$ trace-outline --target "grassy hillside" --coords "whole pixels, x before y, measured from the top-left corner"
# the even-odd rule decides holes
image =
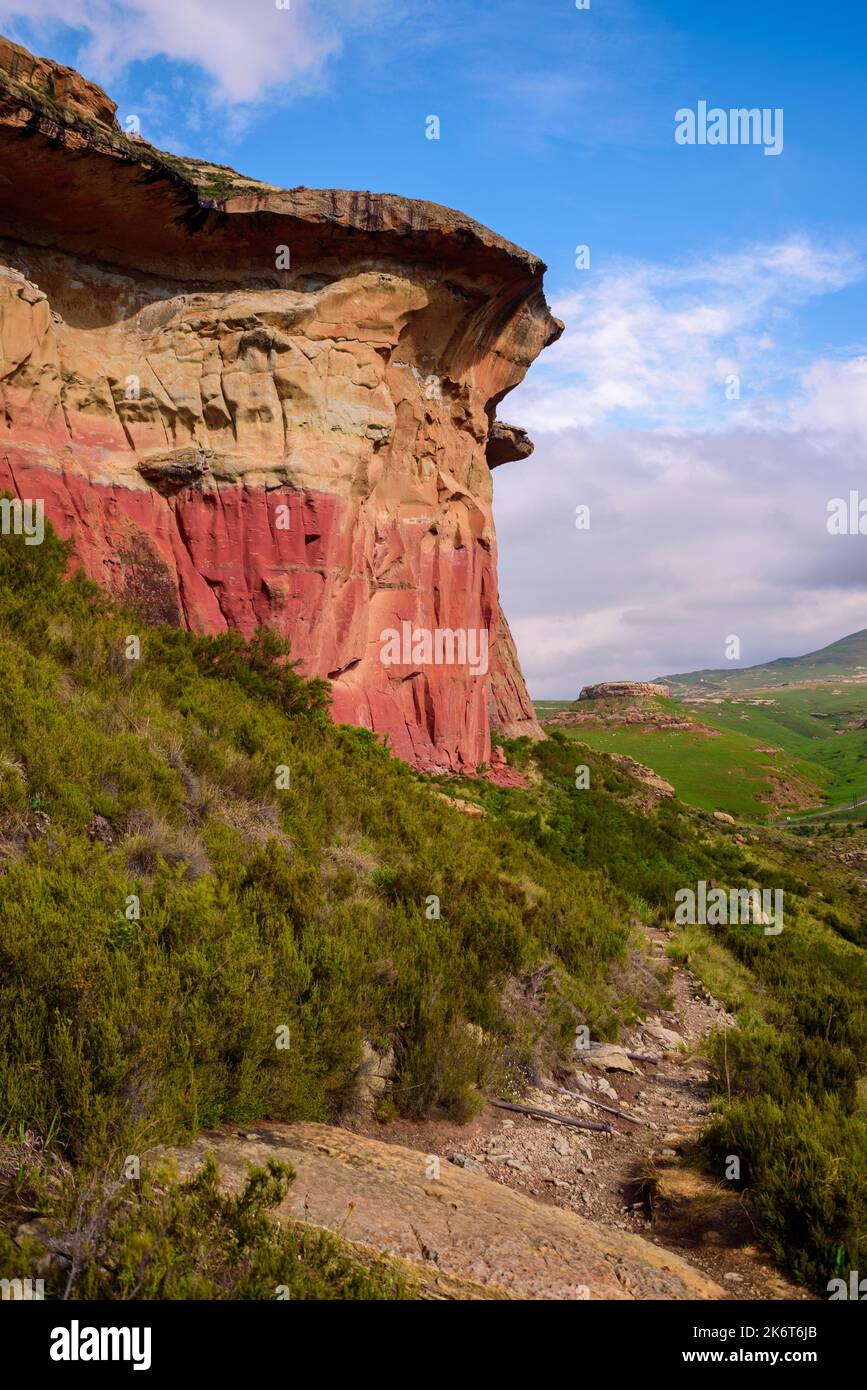
[[[701,720],[715,727],[740,732],[764,745],[775,746],[811,770],[829,805],[836,805],[854,797],[867,797],[867,686],[853,685],[838,686],[831,683],[758,692],[748,700],[727,699],[720,705],[698,707],[696,712]]]
[[[594,719],[566,727],[569,735],[599,750],[629,754],[670,781],[684,800],[703,809],[718,809],[756,821],[841,805],[867,795],[867,685],[834,682],[752,691],[747,694],[665,700],[658,697],[614,701],[572,702],[538,702],[535,709],[543,722],[559,710],[593,712]],[[654,726],[656,715],[675,716],[692,727],[672,729]],[[645,722],[625,723],[624,713],[637,708]]]
[[[822,1285],[841,1260],[866,1267],[865,1140],[857,1084],[867,1065],[867,901],[857,868],[829,858],[819,840],[764,831],[748,843],[673,798],[648,811],[637,785],[607,758],[558,733],[542,745],[507,744],[510,758],[530,775],[527,790],[450,778],[449,794],[484,805],[486,820],[471,819],[437,795],[443,782],[417,776],[363,732],[330,724],[323,685],[300,680],[274,637],[205,639],[141,623],[80,579],[63,582],[67,553],[53,535],[32,549],[13,537],[0,542],[0,1231],[38,1213],[33,1240],[75,1253],[62,1271],[50,1264],[49,1292],[102,1297],[271,1297],[275,1266],[290,1270],[294,1297],[409,1296],[387,1268],[361,1269],[341,1246],[290,1231],[280,1246],[267,1216],[291,1173],[261,1174],[240,1206],[221,1200],[210,1178],[168,1194],[148,1179],[123,1181],[126,1159],[222,1122],[248,1124],[264,1117],[338,1120],[351,1111],[363,1041],[394,1060],[384,1114],[470,1116],[488,1095],[518,1096],[529,1074],[567,1057],[577,1023],[605,1039],[660,997],[634,962],[639,920],[671,923],[677,889],[705,878],[733,886],[782,886],[786,893],[786,931],[772,940],[757,927],[683,928],[676,948],[742,1018],[736,1063],[719,1083],[719,1116],[706,1141],[713,1172],[723,1151],[744,1155],[743,1183],[764,1236],[800,1277]],[[34,1252],[0,1233],[0,1261],[8,1278],[33,1271]],[[576,762],[591,766],[591,789],[576,790]]]
[[[721,728],[743,732],[763,742],[772,743],[797,760],[820,767],[825,775],[817,778],[829,806],[837,807],[849,800],[867,796],[867,630],[861,630],[804,657],[788,658],[740,670],[709,670],[666,678],[674,696],[684,701],[707,722]]]
[[[114,608],[86,581],[63,582],[67,553],[52,534],[36,549],[12,537],[0,543],[0,1138],[5,1138],[6,1203],[14,1213],[22,1194],[19,1167],[50,1150],[81,1191],[116,1181],[126,1158],[223,1122],[248,1123],[262,1117],[334,1119],[350,1108],[363,1040],[395,1056],[392,1104],[411,1115],[436,1110],[457,1118],[473,1113],[486,1087],[508,1094],[514,1077],[568,1043],[580,1019],[610,1037],[639,1001],[608,983],[609,968],[626,957],[629,929],[624,900],[599,868],[560,863],[506,825],[471,823],[363,731],[333,726],[326,715],[324,685],[298,679],[277,640],[262,634],[248,647],[236,636],[207,639],[147,626]],[[545,967],[544,995],[521,1008],[522,991],[505,989]],[[130,636],[140,639],[140,657],[128,658]],[[442,906],[438,920],[427,915],[434,894]]]
[[[683,800],[703,810],[718,810],[757,821],[821,805],[836,783],[832,770],[810,756],[812,748],[803,742],[789,749],[773,736],[766,719],[755,726],[739,719],[737,711],[728,721],[720,717],[721,707],[693,709],[660,696],[599,701],[564,707],[586,715],[578,724],[562,726],[567,736],[598,751],[625,754],[646,765],[670,782]],[[637,710],[643,722],[624,722],[630,711]],[[546,709],[537,704],[537,712],[543,721],[548,717]],[[675,728],[660,722],[660,718],[675,720]]]
[[[669,686],[673,695],[681,696],[687,693],[699,693],[702,687],[709,691],[735,693],[750,689],[768,689],[797,682],[819,680],[824,681],[839,677],[867,680],[867,629],[850,635],[816,651],[800,657],[784,658],[750,667],[737,669],[727,668],[709,669],[655,678]]]

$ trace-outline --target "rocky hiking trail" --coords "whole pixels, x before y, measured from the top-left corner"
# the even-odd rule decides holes
[[[711,1033],[736,1022],[690,970],[666,957],[674,933],[646,928],[652,967],[666,966],[666,1000],[673,1007],[645,1020],[619,1045],[593,1044],[576,1054],[579,1064],[542,1078],[521,1099],[521,1106],[549,1112],[548,1118],[519,1113],[493,1101],[465,1126],[436,1119],[377,1121],[374,1103],[387,1090],[387,1070],[368,1046],[364,1105],[346,1125],[268,1122],[249,1128],[205,1131],[186,1147],[167,1151],[177,1174],[190,1176],[213,1153],[224,1189],[240,1192],[250,1168],[275,1159],[292,1164],[296,1178],[275,1216],[337,1233],[364,1263],[385,1255],[429,1299],[662,1300],[805,1299],[811,1296],[781,1275],[755,1240],[748,1206],[724,1179],[708,1174],[696,1153],[699,1130],[709,1112],[708,1067],[701,1053]],[[595,1128],[575,1128],[569,1119]]]
[[[610,1132],[590,1131],[489,1106],[467,1126],[433,1120],[365,1124],[365,1133],[427,1153],[535,1199],[580,1214],[604,1230],[629,1232],[678,1256],[719,1285],[719,1298],[766,1300],[810,1297],[782,1274],[756,1242],[747,1206],[725,1180],[709,1176],[695,1155],[698,1133],[709,1112],[707,1065],[700,1054],[713,1030],[733,1026],[735,1020],[687,967],[674,964],[668,988],[673,1008],[645,1020],[617,1047],[599,1046],[581,1054],[573,1075],[547,1078],[521,1098],[522,1105],[590,1122],[610,1124]],[[665,953],[674,933],[646,928],[653,962],[669,964]],[[610,1108],[606,1111],[565,1092],[568,1087]],[[612,1114],[611,1110],[629,1114],[639,1124]]]

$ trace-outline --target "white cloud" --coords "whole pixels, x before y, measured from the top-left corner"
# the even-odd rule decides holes
[[[867,437],[867,357],[862,356],[843,362],[822,360],[814,364],[801,375],[805,398],[793,411],[796,422],[804,427],[837,433],[852,433]]]
[[[857,488],[867,497],[865,450],[816,432],[741,428],[725,431],[571,430],[538,435],[533,458],[496,470],[495,493],[501,595],[530,689],[536,696],[574,696],[582,685],[601,679],[640,678],[710,666],[725,666],[725,640],[731,633],[741,637],[743,665],[803,653],[867,626],[867,537],[828,535],[827,501]],[[590,505],[590,531],[574,529],[575,506]]]
[[[566,323],[566,334],[544,356],[514,400],[513,413],[532,429],[590,428],[607,423],[686,428],[727,427],[780,416],[786,397],[797,391],[804,366],[798,347],[782,341],[793,334],[792,311],[805,300],[836,291],[864,276],[862,259],[849,247],[824,247],[801,235],[778,244],[752,247],[674,265],[633,262],[579,272],[577,288],[554,298],[553,309]],[[726,395],[726,377],[739,376],[739,394]]]
[[[533,431],[537,449],[531,460],[496,471],[495,492],[502,597],[531,691],[538,696],[573,696],[594,679],[638,678],[725,664],[726,637],[740,636],[743,666],[815,649],[867,625],[867,537],[828,534],[828,501],[854,489],[867,498],[867,357],[808,360],[798,315],[805,302],[837,291],[863,278],[863,264],[854,250],[797,237],[679,264],[632,263],[579,275],[580,288],[553,301],[568,331],[542,358],[504,412]],[[590,506],[590,531],[575,530],[575,507]],[[741,399],[726,400],[724,385],[733,376],[741,377]]]
[[[54,0],[0,0],[0,23],[24,21],[34,34],[51,36],[61,26],[84,32],[84,42],[76,62],[88,76],[104,85],[112,83],[131,62],[161,57],[186,63],[202,70],[212,82],[212,99],[228,104],[260,103],[277,94],[286,95],[317,80],[327,59],[339,50],[346,29],[381,13],[380,0],[291,0],[291,8],[278,9],[275,0],[65,0],[62,7]]]

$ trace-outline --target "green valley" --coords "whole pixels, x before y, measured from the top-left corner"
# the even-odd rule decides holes
[[[723,811],[759,822],[824,812],[860,817],[854,803],[867,797],[867,634],[864,630],[807,656],[734,671],[715,670],[658,678],[669,689],[671,698],[641,695],[626,698],[535,702],[539,719],[563,728],[570,736],[602,752],[627,754],[672,783],[681,798],[702,809]]]

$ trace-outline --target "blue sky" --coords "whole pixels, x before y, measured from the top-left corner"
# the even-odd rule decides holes
[[[465,210],[548,262],[547,294],[568,329],[502,409],[503,417],[529,426],[538,446],[532,461],[498,470],[496,485],[502,592],[532,690],[539,695],[569,695],[585,681],[722,664],[725,637],[741,634],[744,663],[809,649],[867,625],[866,537],[828,537],[826,501],[860,484],[867,497],[864,449],[867,432],[867,271],[865,17],[855,4],[736,0],[725,5],[592,0],[589,11],[562,0],[293,0],[289,10],[257,0],[0,0],[2,31],[100,81],[154,144],[230,164],[274,184],[369,188],[431,199]],[[675,111],[705,100],[712,107],[783,108],[784,144],[776,158],[756,146],[680,146],[674,140]],[[591,531],[578,534],[570,519],[581,502],[591,506]],[[575,245],[590,246],[590,270],[575,269]],[[425,140],[425,119],[441,119],[441,140]],[[725,395],[731,376],[738,378],[738,398]]]

